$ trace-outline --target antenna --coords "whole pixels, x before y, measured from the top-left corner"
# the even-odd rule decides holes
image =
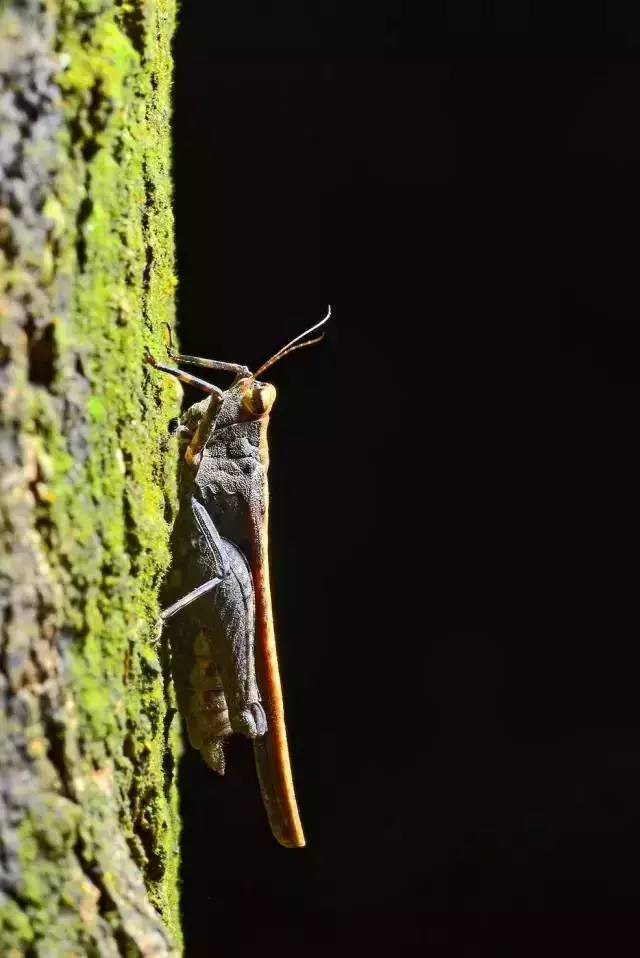
[[[301,348],[315,344],[321,341],[324,336],[324,332],[319,336],[312,339],[300,342],[305,337],[326,324],[331,316],[331,307],[329,304],[326,316],[313,326],[297,336],[279,350],[269,359],[253,374],[254,380],[263,372],[289,353]]]

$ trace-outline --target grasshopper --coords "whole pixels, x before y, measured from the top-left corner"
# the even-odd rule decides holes
[[[268,558],[268,423],[277,390],[257,377],[290,352],[320,341],[324,335],[306,339],[330,319],[330,306],[325,317],[279,350],[254,373],[242,365],[175,353],[170,339],[169,353],[174,362],[235,374],[231,386],[225,390],[176,368],[159,363],[149,352],[145,358],[153,367],[205,392],[208,397],[188,408],[181,416],[177,430],[181,459],[179,510],[172,535],[174,578],[183,594],[160,615],[164,623],[174,618],[179,627],[172,630],[172,664],[180,708],[186,719],[189,740],[210,767],[222,775],[225,769],[224,742],[234,732],[251,739],[264,806],[274,837],[284,847],[304,847],[305,841],[295,795],[288,747],[273,620]]]

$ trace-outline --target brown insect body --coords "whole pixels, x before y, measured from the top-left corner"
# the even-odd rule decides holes
[[[276,391],[271,384],[258,381],[257,376],[289,352],[320,340],[301,340],[330,319],[330,308],[325,318],[279,351],[254,374],[239,365],[175,354],[177,361],[236,373],[232,386],[224,391],[203,380],[146,357],[153,366],[209,393],[209,398],[188,408],[180,419],[178,434],[183,464],[180,482],[180,508],[172,536],[174,559],[171,581],[176,599],[163,613],[163,619],[172,623],[172,662],[180,708],[186,719],[190,741],[212,769],[224,773],[224,742],[234,731],[252,739],[261,792],[273,835],[286,847],[303,847],[305,840],[296,801],[288,747],[274,627],[269,574],[268,523],[269,500],[267,478],[269,461],[267,429]]]
[[[267,472],[269,463],[267,434],[269,415],[276,393],[272,385],[241,378],[221,399],[215,395],[187,411],[180,429],[187,475],[183,477],[182,500],[192,497],[194,485],[224,542],[236,545],[250,572],[254,592],[245,589],[246,610],[234,617],[255,621],[254,648],[257,687],[266,716],[267,732],[253,739],[256,764],[265,807],[275,836],[282,845],[300,847],[305,843],[293,786],[278,665],[270,586],[268,546],[268,495]],[[223,741],[234,731],[225,694],[225,686],[214,658],[219,643],[211,633],[225,627],[208,616],[193,645],[194,661],[189,677],[191,689],[186,715],[191,743],[199,749],[206,763],[219,772],[224,771]],[[191,617],[201,620],[203,611],[194,603]]]

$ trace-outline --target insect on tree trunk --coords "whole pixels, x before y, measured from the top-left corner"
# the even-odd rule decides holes
[[[243,364],[169,352],[176,366],[158,362],[150,351],[146,360],[156,369],[204,391],[209,398],[186,409],[177,427],[182,461],[179,514],[173,537],[175,563],[169,586],[181,593],[161,614],[165,622],[180,621],[180,627],[172,631],[171,656],[181,708],[186,717],[189,739],[212,770],[225,773],[224,741],[235,731],[252,740],[263,801],[274,838],[285,847],[304,848],[305,839],[295,794],[287,736],[270,592],[268,536],[268,425],[277,390],[257,377],[290,353],[318,343],[325,334],[310,338],[331,316],[330,306],[325,317],[278,350],[254,374]],[[181,369],[180,364],[234,373],[234,381],[226,390]]]
[[[179,743],[165,653],[158,629],[157,589],[169,561],[168,530],[175,508],[175,447],[168,441],[167,422],[179,409],[173,383],[152,376],[143,361],[145,346],[160,346],[163,324],[173,318],[174,267],[169,158],[170,52],[176,0],[123,3],[115,0],[18,0],[0,3],[0,952],[3,958],[133,954],[158,957],[180,954],[177,885],[178,829],[175,769]]]

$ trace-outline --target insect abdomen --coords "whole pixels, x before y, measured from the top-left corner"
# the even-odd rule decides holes
[[[211,647],[204,633],[200,633],[194,643],[194,664],[189,677],[189,682],[191,689],[187,714],[187,727],[191,745],[199,750],[206,764],[222,775],[225,767],[223,745],[224,739],[230,736],[232,732],[226,700],[218,668],[211,657]]]

